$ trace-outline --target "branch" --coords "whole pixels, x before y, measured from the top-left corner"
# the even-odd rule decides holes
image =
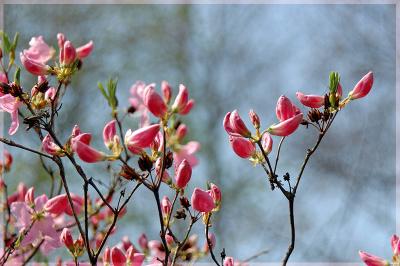
[[[14,142],[14,141],[9,140],[2,137],[0,137],[0,142],[1,142],[7,145],[17,147],[21,149],[26,150],[30,152],[34,153],[47,158],[53,160],[53,157],[50,156],[41,152],[37,151]]]
[[[205,234],[210,254],[214,262],[217,266],[221,266],[220,265],[216,258],[214,252],[213,254],[213,249],[212,244],[208,236],[210,223],[210,219],[212,215],[212,213],[210,213],[207,218],[206,224],[205,227]]]

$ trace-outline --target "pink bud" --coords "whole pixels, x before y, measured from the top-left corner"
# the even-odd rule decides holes
[[[373,83],[373,72],[370,71],[356,84],[353,90],[349,92],[349,96],[351,100],[352,100],[364,97],[365,96],[369,93],[372,87]]]
[[[25,196],[27,192],[27,188],[25,184],[21,182],[18,185],[17,189],[18,197],[18,201],[24,201]]]
[[[12,155],[6,150],[4,150],[3,157],[4,155],[3,159],[3,163],[6,170],[7,171],[9,171],[12,165],[13,159]]]
[[[343,91],[342,88],[341,84],[339,82],[337,89],[336,96],[339,98],[343,97],[342,96]]]
[[[209,194],[209,193],[198,188],[195,188],[191,198],[191,204],[193,208],[194,209],[200,212],[208,212],[212,211],[215,207],[214,201],[212,197]]]
[[[161,158],[158,158],[155,165],[155,170],[158,177],[162,176],[161,175],[162,170],[161,166],[162,168],[161,162],[162,162]],[[162,180],[163,182],[168,183],[168,180],[169,182],[171,178],[170,177],[167,171],[164,170]]]
[[[167,233],[165,237],[166,239],[167,245],[172,246],[170,245],[174,244],[174,240],[172,236]]]
[[[221,201],[221,197],[222,197],[221,191],[218,186],[212,183],[210,183],[211,195],[214,200],[214,202],[219,203]]]
[[[243,158],[247,158],[251,157],[254,154],[255,150],[255,144],[248,140],[244,138],[240,137],[233,136],[229,136],[229,140],[232,147],[234,151],[239,157]]]
[[[172,94],[172,90],[168,82],[166,81],[162,81],[161,85],[161,89],[163,94],[164,101],[168,104],[171,98]]]
[[[192,173],[192,168],[188,161],[185,159],[181,161],[175,172],[175,174],[176,186],[181,189],[185,188],[188,183],[190,180]]]
[[[71,250],[74,246],[74,241],[71,232],[69,228],[64,228],[60,236],[60,242],[64,244],[67,248]]]
[[[72,138],[76,137],[81,134],[81,133],[80,129],[78,125],[75,125],[73,128],[71,135]]]
[[[117,247],[113,247],[111,250],[111,259],[114,266],[123,266],[125,265],[127,260],[124,253]]]
[[[128,249],[127,256],[130,261],[130,265],[133,266],[141,266],[143,264],[145,257],[145,255],[143,253],[131,252]]]
[[[165,115],[167,111],[167,107],[161,96],[155,91],[155,85],[154,83],[146,86],[144,93],[144,98],[143,100],[145,105],[154,116],[161,118]]]
[[[170,213],[172,208],[172,204],[168,197],[166,196],[164,196],[162,200],[161,205],[162,212],[164,217],[168,217]]]
[[[38,83],[36,84],[40,84],[44,82],[47,82],[46,76],[38,76]]]
[[[271,136],[267,131],[262,137],[262,144],[263,150],[264,150],[266,154],[268,154],[270,153],[272,149],[273,141]]]
[[[58,215],[64,212],[69,205],[68,199],[66,194],[62,194],[54,197],[48,200],[44,206],[44,210],[52,214],[54,214]]]
[[[305,95],[302,93],[297,91],[296,96],[301,103],[306,106],[312,108],[319,108],[324,105],[325,101],[325,97],[324,96],[314,95]]]
[[[143,250],[147,250],[148,248],[148,241],[147,236],[143,233],[142,233],[139,238],[138,241],[139,245],[142,249]]]
[[[177,111],[179,113],[185,108],[188,102],[188,91],[186,87],[182,84],[180,84],[179,87],[179,92],[175,99],[175,100],[172,106],[172,109]]]
[[[74,47],[70,41],[65,41],[63,49],[63,61],[60,63],[67,65],[68,65],[74,62],[76,58],[76,51]]]
[[[57,91],[57,89],[53,87],[50,87],[45,93],[45,100],[49,100],[53,101],[56,95]]]
[[[29,188],[25,195],[25,203],[28,205],[33,205],[35,200],[34,193],[34,187]]]
[[[186,136],[188,129],[187,131],[187,126],[184,124],[180,124],[177,129],[176,132],[177,139],[180,141],[181,140]]]
[[[195,100],[193,99],[189,99],[186,105],[179,113],[182,115],[186,115],[191,111],[195,104]]]
[[[65,38],[65,37],[63,33],[58,33],[57,35],[58,45],[61,50],[64,46]]]
[[[278,100],[276,108],[276,115],[279,121],[283,121],[288,119],[294,116],[296,112],[296,109],[292,103],[286,96],[282,95]]]
[[[41,75],[47,75],[49,71],[50,67],[49,66],[44,64],[45,63],[38,62],[31,59],[22,52],[20,54],[20,59],[22,64],[28,72],[29,72],[34,75],[40,76]]]
[[[367,266],[389,266],[390,264],[389,262],[381,258],[367,253],[362,251],[359,251],[359,255],[360,257],[364,262]]]
[[[109,263],[108,264],[111,262],[110,257],[111,257],[110,252],[111,254],[110,248],[107,246],[104,251],[103,256],[103,264]]]
[[[259,128],[260,126],[260,120],[259,116],[255,113],[255,111],[251,109],[249,112],[249,117],[251,121],[255,128]]]
[[[223,262],[223,266],[234,266],[234,259],[231,257],[226,257]]]
[[[77,58],[81,59],[86,57],[89,56],[93,49],[94,45],[93,41],[91,41],[86,44],[77,48],[76,50],[76,54]]]
[[[63,151],[58,145],[54,143],[54,141],[50,135],[48,134],[43,138],[42,143],[42,149],[47,153],[53,155],[60,155],[64,152]]]
[[[105,146],[110,149],[113,146],[114,138],[116,135],[116,120],[112,120],[106,124],[103,130],[103,138]]]
[[[137,130],[133,131],[129,129],[126,133],[125,136],[125,143],[127,147],[133,154],[137,154],[141,152],[143,148],[149,147],[152,143],[157,135],[159,131],[160,125],[158,124],[154,124],[156,125],[152,125],[145,127],[141,128]]]
[[[230,115],[229,120],[230,126],[233,130],[236,133],[244,137],[250,137],[251,135],[250,131],[247,128],[243,121],[239,115],[237,110],[234,110]]]
[[[91,135],[88,133],[83,133],[74,138],[71,139],[72,149],[79,157],[82,161],[89,163],[93,163],[97,162],[106,160],[106,156],[104,153],[100,152],[89,146],[91,138]]]
[[[400,253],[400,240],[398,236],[397,235],[393,235],[391,238],[391,245],[394,256],[398,256]]]
[[[291,134],[297,129],[303,118],[303,114],[301,113],[300,113],[291,118],[287,119],[280,123],[269,127],[268,132],[273,135],[282,136],[287,136]]]
[[[126,249],[126,251],[133,246],[133,245],[127,236],[124,236],[122,239],[122,244],[125,251]]]

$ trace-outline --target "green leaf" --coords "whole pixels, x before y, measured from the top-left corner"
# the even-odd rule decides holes
[[[5,53],[9,53],[11,50],[11,44],[8,36],[5,32],[1,32],[3,45],[3,49]]]
[[[14,78],[14,82],[18,85],[20,85],[20,69],[18,66],[15,71]]]
[[[11,50],[14,50],[14,52],[16,48],[18,43],[19,38],[19,34],[17,31],[14,36],[13,45],[12,43]]]

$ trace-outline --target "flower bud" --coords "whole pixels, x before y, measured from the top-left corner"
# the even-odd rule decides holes
[[[195,104],[195,100],[193,99],[189,99],[186,105],[179,113],[182,115],[186,115],[191,111]]]
[[[296,107],[292,103],[286,96],[282,95],[278,100],[277,102],[276,111],[276,115],[279,121],[281,121],[281,122],[290,118],[294,116],[296,112]]]
[[[63,61],[60,63],[67,65],[68,65],[74,62],[76,58],[76,51],[74,47],[70,41],[65,41],[63,49]]]
[[[400,239],[397,235],[393,235],[391,238],[391,245],[394,257],[395,256],[399,256],[400,252]]]
[[[168,217],[170,214],[172,208],[172,204],[168,197],[166,196],[164,196],[162,200],[161,205],[162,212],[164,217]]]
[[[325,102],[325,98],[324,96],[314,95],[305,95],[302,93],[297,91],[296,96],[301,103],[306,106],[312,108],[319,108],[323,106]]]
[[[349,92],[349,96],[351,100],[358,99],[363,97],[367,95],[370,91],[372,87],[373,83],[373,72],[370,71],[356,84],[353,90]]]
[[[210,189],[211,195],[214,200],[217,206],[221,201],[221,197],[222,197],[221,191],[218,186],[212,183],[210,183]]]
[[[167,107],[164,101],[160,95],[155,91],[155,83],[147,85],[144,91],[144,95],[143,100],[145,105],[154,116],[161,118],[165,115],[167,111]]]
[[[146,234],[142,233],[139,238],[138,241],[139,245],[142,249],[143,250],[147,250],[148,248],[148,240]]]
[[[161,85],[161,89],[163,94],[164,102],[168,104],[170,101],[172,94],[172,90],[168,82],[166,81],[162,81]]]
[[[250,141],[246,139],[241,137],[229,136],[229,140],[232,147],[234,151],[239,157],[244,158],[248,158],[252,156],[255,152],[255,144]]]
[[[190,180],[192,173],[192,168],[188,161],[185,159],[181,161],[181,162],[177,168],[175,174],[176,186],[181,189],[185,188],[188,183]]]
[[[117,247],[113,247],[111,250],[111,260],[114,266],[121,266],[125,265],[125,264],[127,260],[124,253]]]
[[[250,137],[251,135],[250,131],[247,128],[245,124],[239,115],[237,110],[234,110],[230,115],[229,120],[230,126],[233,130],[236,133],[244,137]]]
[[[260,127],[260,119],[258,115],[254,112],[255,111],[251,109],[249,112],[249,117],[253,125],[256,129],[259,129]]]
[[[209,193],[198,188],[195,188],[191,198],[191,204],[193,208],[194,209],[200,212],[207,212],[205,213],[212,211],[215,207],[214,200],[209,194]]]
[[[56,144],[55,144],[53,139],[52,138],[48,133],[43,139],[42,142],[42,149],[47,153],[53,155],[61,155],[63,154],[63,150]]]
[[[231,257],[225,257],[224,261],[223,262],[223,266],[234,266],[234,259]]]
[[[179,142],[180,141],[186,136],[188,129],[187,131],[187,126],[184,124],[180,124],[177,129],[176,131],[176,135]]]
[[[103,131],[103,139],[105,146],[109,149],[111,149],[114,143],[116,135],[118,137],[116,134],[116,120],[111,120],[113,121],[108,122],[104,128]]]
[[[291,134],[296,130],[303,119],[303,115],[304,114],[300,113],[278,124],[271,126],[268,128],[268,132],[273,135],[282,136],[287,136]]]
[[[111,252],[109,247],[107,246],[104,251],[103,256],[103,264],[110,264],[111,260],[111,256],[110,254]]]
[[[72,149],[79,157],[82,161],[89,163],[95,163],[101,161],[103,161],[107,159],[107,157],[104,153],[97,150],[89,146],[91,138],[91,134],[87,133],[83,133],[74,138],[71,139],[71,145]]]
[[[34,189],[34,187],[29,188],[25,195],[25,203],[29,206],[31,206],[35,204]]]
[[[188,102],[188,91],[186,87],[182,84],[180,84],[179,87],[179,91],[172,106],[172,109],[179,113],[185,108]]]
[[[366,265],[371,266],[389,266],[390,264],[389,262],[381,258],[367,253],[362,251],[359,251],[359,255],[361,259],[362,260],[363,260]]]
[[[262,146],[265,153],[268,154],[270,153],[272,149],[273,141],[271,136],[267,131],[262,137]]]
[[[69,228],[64,228],[60,236],[60,242],[64,244],[69,250],[72,250],[74,247],[74,241],[71,232]]]

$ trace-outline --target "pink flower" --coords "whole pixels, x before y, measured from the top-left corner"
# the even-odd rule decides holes
[[[244,158],[248,158],[252,156],[255,152],[255,144],[248,140],[244,138],[240,137],[233,136],[229,136],[229,140],[232,147],[234,151],[239,157]]]
[[[226,257],[223,262],[223,266],[234,266],[234,261],[233,257]]]
[[[150,146],[159,132],[160,125],[159,124],[155,124],[150,126],[144,127],[137,130],[133,131],[130,129],[126,132],[125,137],[125,143],[127,147],[133,154],[137,154],[141,153],[142,149]]]
[[[359,251],[359,255],[360,257],[364,262],[367,266],[389,266],[390,264],[389,262],[381,258],[367,253],[362,251]]]
[[[292,104],[292,103],[286,96],[282,95],[278,100],[276,108],[276,115],[279,121],[284,121],[300,113],[300,112],[299,108]]]
[[[271,135],[267,132],[265,133],[264,133],[261,140],[263,149],[264,150],[266,154],[268,154],[270,153],[272,149],[273,141]]]
[[[104,128],[103,131],[103,139],[105,146],[110,150],[116,141],[116,139],[120,140],[119,139],[116,132],[116,120],[111,120],[113,121],[108,122]]]
[[[223,123],[224,127],[228,134],[232,135],[233,136],[238,136],[249,137],[251,136],[251,132],[249,131],[241,118],[238,113],[235,109],[232,113],[228,112],[225,117]]]
[[[324,105],[325,101],[325,97],[324,96],[314,95],[306,95],[300,92],[298,92],[297,91],[296,96],[301,103],[306,106],[312,108],[319,108]]]
[[[27,192],[27,188],[24,183],[20,182],[17,187],[17,191],[11,195],[9,196],[7,200],[9,205],[14,202],[22,202],[25,200],[25,196]]]
[[[39,36],[37,37],[32,37],[29,43],[30,47],[31,48],[23,50],[23,54],[31,60],[32,60],[38,63],[44,64],[52,58],[55,52],[54,48],[48,46],[46,42],[44,40],[43,36]]]
[[[3,95],[0,94],[0,109],[11,114],[11,124],[8,133],[11,135],[15,134],[18,129],[19,126],[18,109],[20,107],[21,103],[17,98],[9,94]]]
[[[107,246],[104,251],[103,256],[103,264],[109,263],[108,264],[111,262],[111,251],[109,247]]]
[[[91,41],[86,44],[77,48],[76,50],[76,54],[77,58],[82,59],[90,55],[94,47],[94,45],[93,41]]]
[[[125,254],[117,247],[113,247],[111,250],[110,254],[111,256],[111,260],[114,266],[124,266],[130,264],[128,265],[135,266],[141,266],[145,258],[145,255],[141,253],[135,253],[133,249],[133,247],[130,247]]]
[[[53,101],[56,95],[57,91],[58,90],[54,87],[50,87],[45,93],[45,100],[51,101],[49,100]]]
[[[93,163],[106,160],[108,158],[107,157],[104,153],[97,150],[96,150],[88,145],[90,145],[91,138],[91,134],[87,133],[83,133],[73,138],[72,137],[71,142],[72,150],[77,154],[82,161],[89,163]]]
[[[29,188],[25,195],[25,203],[29,205],[29,206],[34,205],[34,199],[35,201],[34,194],[34,187],[30,187],[32,188]]]
[[[373,77],[373,72],[370,71],[356,84],[353,90],[349,92],[349,96],[351,100],[358,99],[363,97],[367,95],[370,91],[372,87],[374,78]]]
[[[304,114],[300,113],[278,124],[270,126],[268,129],[268,132],[273,135],[282,136],[287,136],[291,134],[296,130],[303,119],[303,115]]]
[[[11,212],[16,218],[15,226],[20,229],[20,233],[26,230],[32,225],[31,229],[21,241],[21,247],[25,247],[32,244],[34,246],[38,246],[43,239],[44,241],[41,246],[41,250],[44,254],[48,254],[52,250],[61,246],[59,239],[60,233],[57,232],[54,226],[54,219],[43,209],[47,201],[47,196],[44,194],[34,199],[34,205],[30,206],[25,202],[15,202],[11,204]],[[35,221],[33,226],[31,221]]]
[[[136,81],[136,83],[130,88],[130,92],[132,96],[132,97],[129,98],[130,105],[136,110],[134,111],[140,113],[140,124],[139,122],[140,127],[148,126],[149,124],[149,116],[147,108],[144,103],[144,89],[146,88],[146,84],[144,82],[140,81]]]
[[[192,167],[192,168],[196,166],[198,164],[198,160],[195,154],[200,148],[200,144],[196,141],[191,141],[187,143],[187,144],[179,146],[174,152],[173,156],[174,158],[174,163],[178,165],[179,164],[185,159],[187,160]]]
[[[168,217],[170,213],[172,208],[172,204],[168,197],[166,196],[164,196],[161,202],[161,206],[162,212],[164,217]]]
[[[175,174],[176,186],[181,189],[185,188],[188,183],[190,180],[192,173],[192,168],[188,161],[185,159],[183,159],[180,163],[178,167],[176,169]]]
[[[113,247],[111,250],[111,260],[114,266],[122,266],[126,265],[126,260],[127,260],[124,253],[117,247]]]
[[[27,55],[22,52],[20,54],[20,59],[22,64],[28,72],[29,72],[34,75],[40,76],[41,75],[47,75],[50,69],[51,68],[47,65],[44,65],[46,64],[34,60],[28,57],[28,55]]]
[[[144,92],[144,98],[143,96],[144,103],[150,112],[155,116],[161,118],[165,115],[167,111],[167,107],[164,101],[160,95],[155,91],[155,84],[153,83],[148,85],[147,85]]]
[[[212,211],[215,207],[214,200],[210,195],[209,193],[198,188],[195,188],[191,198],[191,204],[193,208],[194,209],[200,212],[207,212],[205,213]]]
[[[69,203],[68,198],[66,194],[62,194],[57,196],[56,196],[46,202],[44,209],[48,212],[52,214],[59,215],[62,213],[64,213],[70,216],[73,216],[73,213]],[[82,209],[84,202],[83,198],[75,194],[71,193],[71,197],[74,210],[78,215],[82,210]]]
[[[51,155],[63,155],[63,149],[58,146],[58,145],[54,143],[54,141],[50,135],[48,134],[43,138],[42,143],[42,150]]]

